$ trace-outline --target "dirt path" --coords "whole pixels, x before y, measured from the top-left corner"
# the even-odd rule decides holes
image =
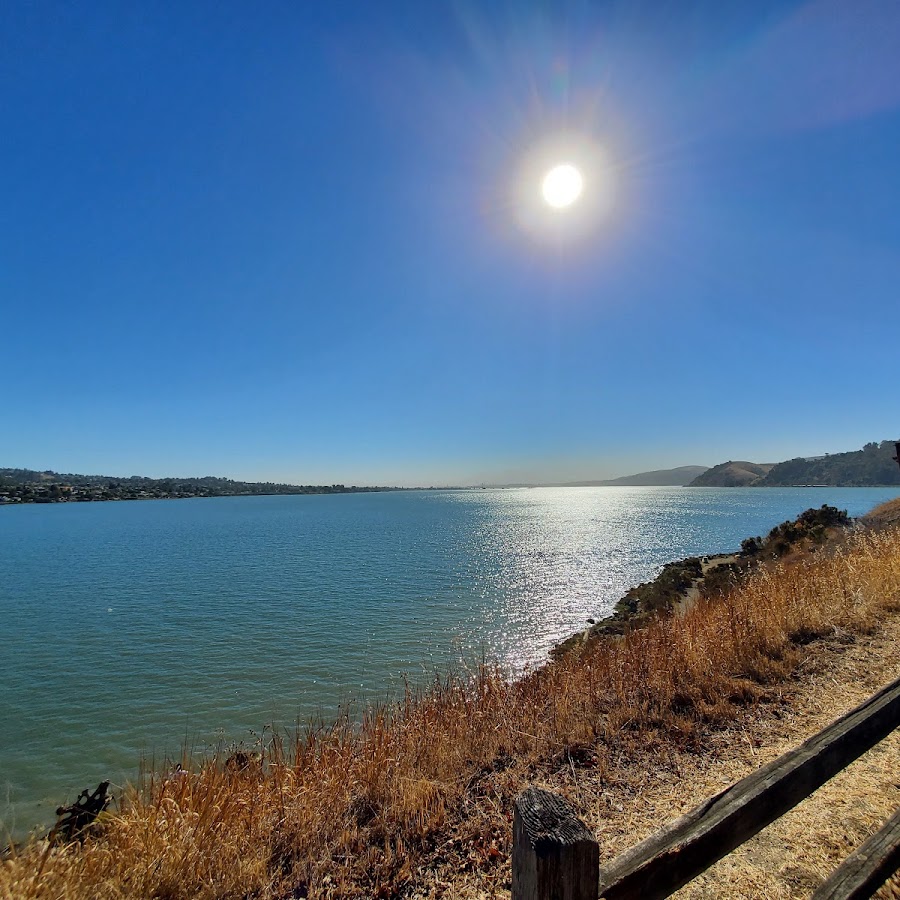
[[[735,562],[740,558],[739,553],[729,555],[720,555],[710,558],[705,556],[701,561],[703,578],[712,571],[724,565],[729,565]],[[691,609],[700,595],[701,578],[695,580],[692,586],[685,591],[683,598],[677,608],[678,615],[683,615]]]
[[[728,785],[794,747],[900,675],[900,615],[893,615],[874,633],[860,638],[844,633],[808,646],[808,653],[792,681],[782,686],[769,701],[752,708],[729,728],[710,733],[697,752],[673,751],[669,744],[648,745],[645,760],[624,759],[621,767],[601,770],[571,764],[541,773],[531,782],[570,797],[600,842],[601,861],[607,860]],[[856,847],[879,828],[900,804],[900,729],[801,804],[674,896],[701,900],[736,898],[779,900],[806,897]],[[509,862],[501,870],[483,874],[443,871],[421,896],[456,898],[509,898]],[[900,879],[896,878],[876,896],[900,899]]]
[[[895,732],[791,811],[674,896],[685,898],[805,898],[851,852],[875,832],[900,805],[900,730]],[[783,720],[768,723],[764,743],[753,755],[725,761],[720,770],[725,780],[740,777],[798,744],[900,675],[900,618],[895,617],[880,634],[848,646],[833,642],[807,660],[808,681],[799,687]],[[897,879],[878,896],[900,898],[900,883]],[[744,743],[749,747],[760,736],[755,731]]]

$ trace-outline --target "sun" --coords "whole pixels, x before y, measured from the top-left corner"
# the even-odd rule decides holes
[[[541,189],[544,200],[547,204],[555,209],[562,209],[570,206],[577,201],[582,192],[584,183],[581,172],[573,165],[569,163],[563,163],[555,166],[546,173],[542,182]]]
[[[517,164],[508,166],[509,178],[505,183],[506,196],[497,195],[497,202],[510,212],[515,225],[544,244],[575,246],[589,235],[595,235],[624,197],[617,184],[617,169],[612,152],[591,135],[575,132],[547,134],[530,146],[523,148]]]

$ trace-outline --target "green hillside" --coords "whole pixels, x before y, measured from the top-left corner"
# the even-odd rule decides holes
[[[767,487],[817,485],[846,487],[900,485],[900,467],[893,458],[896,454],[895,443],[891,441],[870,442],[860,450],[808,458],[797,458],[772,465],[743,462],[727,462],[714,467],[693,481],[690,486],[742,486]]]
[[[895,445],[890,441],[867,443],[861,450],[827,455],[821,458],[809,459],[798,458],[780,463],[773,467],[761,481],[759,486],[791,486],[809,484],[820,484],[832,486],[859,486],[900,485],[900,467],[894,459]]]

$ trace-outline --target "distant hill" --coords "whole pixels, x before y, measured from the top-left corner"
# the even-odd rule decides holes
[[[739,487],[756,486],[776,464],[762,464],[745,461],[728,461],[707,470],[689,483],[691,487],[705,486],[716,487]]]
[[[685,486],[707,471],[707,467],[691,465],[678,467],[672,469],[656,470],[604,480],[570,482],[564,486]]]
[[[799,458],[783,462],[773,467],[764,480],[761,486],[788,486],[808,484],[823,484],[831,486],[865,486],[900,485],[900,467],[893,458],[895,451],[894,441],[883,441],[879,444],[874,442],[866,444],[861,450],[827,455],[812,459]]]
[[[900,485],[900,467],[894,459],[895,445],[893,441],[870,442],[860,450],[814,457],[797,458],[775,464],[757,464],[745,462],[727,462],[714,467],[693,481],[690,486],[752,486],[764,487],[818,485],[847,487]]]

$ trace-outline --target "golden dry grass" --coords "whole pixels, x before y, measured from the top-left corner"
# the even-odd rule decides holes
[[[240,769],[211,759],[194,771],[158,775],[142,792],[134,793],[98,834],[65,848],[34,843],[0,865],[0,898],[157,897],[388,897],[502,893],[507,882],[511,800],[527,781],[559,782],[603,832],[603,816],[594,799],[605,785],[602,802],[619,804],[617,834],[603,844],[622,849],[647,830],[646,817],[630,824],[627,804],[639,808],[631,789],[635,768],[676,785],[685,754],[698,760],[730,726],[761,705],[777,709],[784,685],[817,638],[867,633],[900,607],[900,530],[856,533],[835,553],[817,553],[754,575],[739,591],[721,599],[699,601],[688,611],[616,640],[598,640],[518,682],[509,683],[486,666],[467,679],[449,677],[392,708],[371,710],[358,727],[346,721],[307,730],[289,748],[272,739],[259,759]],[[582,792],[579,771],[588,775],[593,789]]]
[[[887,527],[897,525],[900,521],[900,497],[882,504],[881,504],[869,512],[862,520],[868,527]]]

